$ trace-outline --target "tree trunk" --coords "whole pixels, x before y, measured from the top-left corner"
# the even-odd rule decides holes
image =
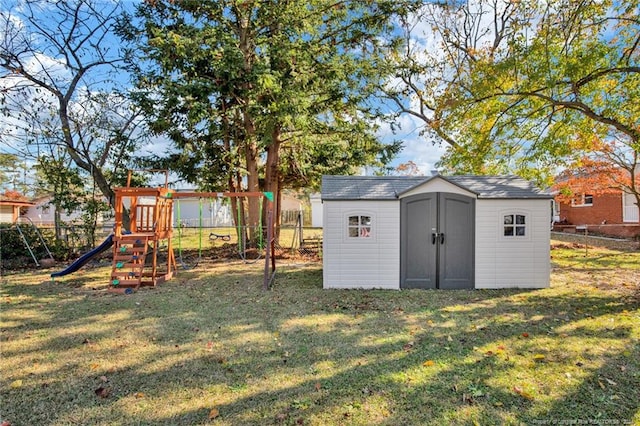
[[[239,45],[239,49],[242,53],[243,57],[243,66],[246,79],[242,86],[242,92],[244,97],[241,110],[242,116],[244,133],[243,138],[245,159],[247,186],[247,191],[252,192],[260,192],[258,170],[258,149],[256,141],[256,133],[255,124],[251,114],[251,105],[252,101],[249,94],[251,90],[250,76],[253,70],[255,55],[250,25],[250,16],[247,15],[247,10],[241,9],[236,9],[235,13],[237,18]],[[258,224],[260,219],[259,210],[259,199],[256,197],[248,197],[248,223],[250,239],[255,240],[255,229]]]
[[[282,188],[283,184],[282,179],[278,179],[277,190],[275,194],[275,200],[276,202],[273,214],[274,216],[273,224],[275,229],[274,235],[275,241],[279,243],[279,240],[281,228],[282,198]]]
[[[113,189],[107,180],[101,168],[92,163],[90,159],[82,157],[75,147],[70,128],[70,123],[68,115],[68,100],[60,94],[58,96],[60,108],[58,115],[61,121],[63,133],[67,151],[76,165],[90,174],[96,185],[100,190],[103,196],[107,199],[110,206],[114,208],[115,197]],[[123,221],[122,225],[125,230],[130,230],[130,219],[129,212],[123,208]]]
[[[243,109],[243,118],[245,134],[244,147],[245,157],[247,192],[260,192],[258,168],[258,149],[255,137],[255,125],[246,105]],[[247,197],[248,211],[247,223],[249,239],[253,241],[257,238],[256,231],[260,220],[259,205],[259,197]]]
[[[281,127],[277,124],[273,130],[271,136],[271,143],[267,148],[267,154],[265,172],[264,191],[273,193],[274,197],[274,213],[273,221],[275,229],[274,235],[277,242],[279,239],[280,221],[281,201],[279,161],[279,156],[281,144]]]
[[[61,241],[62,241],[63,237],[62,234],[62,230],[60,207],[58,204],[54,204],[54,222],[55,236],[56,240]]]

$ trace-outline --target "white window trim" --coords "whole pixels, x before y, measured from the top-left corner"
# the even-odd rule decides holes
[[[592,194],[582,194],[577,198],[579,198],[580,202],[576,202],[575,198],[571,200],[571,206],[574,207],[592,207],[593,205],[593,201],[594,195]],[[592,201],[590,202],[592,203],[585,203],[585,199],[586,195],[590,196]]]
[[[357,244],[375,242],[377,233],[376,224],[376,218],[374,213],[370,211],[359,210],[355,211],[344,212],[343,221],[342,227],[343,231],[343,241]],[[368,237],[351,237],[349,234],[349,218],[354,216],[366,216],[371,218],[370,232]]]
[[[629,194],[631,194],[630,192],[622,191],[622,209],[623,223],[637,223],[637,218],[631,217],[629,218],[627,214],[627,210],[630,206],[626,204],[626,199]],[[637,213],[640,217],[640,207],[636,206],[638,211]],[[633,197],[632,200],[633,202]]]
[[[552,206],[551,207],[551,215],[552,223],[559,222],[560,222],[561,212],[561,203],[557,202],[554,198],[551,202]]]
[[[499,226],[498,229],[499,235],[501,240],[506,241],[511,241],[515,242],[520,241],[525,241],[530,239],[533,230],[532,223],[532,216],[530,212],[519,210],[504,210],[500,212],[498,218],[498,222]],[[515,227],[518,224],[513,224],[514,228],[514,235],[509,235],[511,236],[504,235],[504,217],[508,215],[514,215],[514,219],[516,215],[524,216],[525,220],[524,226],[525,230],[525,235],[515,235]]]

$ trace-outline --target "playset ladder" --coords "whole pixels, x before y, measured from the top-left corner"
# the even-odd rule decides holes
[[[111,285],[115,288],[128,288],[133,287],[137,289],[141,286],[144,275],[145,261],[148,249],[149,236],[142,236],[134,234],[125,234],[115,239],[113,262],[111,277]]]

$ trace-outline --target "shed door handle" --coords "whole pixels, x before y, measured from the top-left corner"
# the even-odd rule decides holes
[[[436,243],[436,241],[438,237],[438,233],[432,233],[432,244],[435,245]]]
[[[444,233],[440,233],[439,236],[440,234],[440,243],[441,245],[444,244],[445,237]]]

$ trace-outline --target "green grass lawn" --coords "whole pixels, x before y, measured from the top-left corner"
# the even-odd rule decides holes
[[[593,424],[640,424],[640,253],[590,248],[588,252],[565,243],[552,250],[552,288],[542,290],[396,291],[322,290],[321,264],[293,258],[281,263],[272,291],[262,292],[263,263],[247,264],[239,261],[215,262],[209,259],[155,289],[143,289],[129,296],[107,293],[109,266],[95,266],[52,282],[45,271],[8,274],[2,277],[0,324],[0,420],[16,425],[243,425],[414,425]]]

